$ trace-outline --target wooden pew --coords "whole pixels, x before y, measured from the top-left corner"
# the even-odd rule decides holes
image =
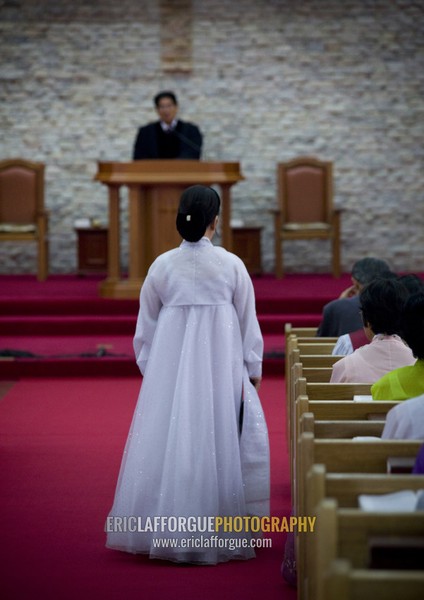
[[[313,514],[318,504],[326,498],[332,498],[336,500],[339,508],[356,508],[360,505],[358,499],[360,494],[382,495],[409,489],[415,491],[424,489],[424,475],[376,473],[328,473],[324,464],[314,464],[307,474],[307,492],[305,509],[307,514]]]
[[[285,327],[284,330],[286,339],[290,335],[292,335],[299,338],[304,337],[315,337],[317,333],[318,329],[317,327],[293,327],[291,323],[285,323]]]
[[[301,362],[300,357],[304,355],[312,356],[314,355],[331,357],[337,338],[299,338],[293,335],[291,335],[285,338],[285,367],[286,383],[290,378],[290,373],[294,360],[294,352],[299,351],[296,355],[296,362]]]
[[[302,363],[298,363],[301,367],[302,376],[310,383],[330,383],[330,379],[332,374],[332,367],[305,367]]]
[[[372,436],[380,438],[384,427],[384,421],[361,419],[363,420],[323,420],[315,419],[313,412],[306,412],[301,415],[300,420],[300,434],[307,432],[312,432],[316,439],[320,438],[327,439],[351,439],[357,436]]]
[[[387,413],[390,409],[397,405],[398,401],[379,401],[359,402],[351,400],[311,400],[306,396],[299,396],[296,402],[296,413],[298,420],[306,412],[312,412],[316,420],[380,420],[384,421]]]
[[[297,382],[301,377],[311,383],[323,382],[328,383],[332,372],[332,368],[317,367],[319,368],[304,368],[302,363],[298,362],[292,365],[290,381],[288,388],[286,399],[286,424],[287,422],[286,433],[287,445],[289,453],[291,469],[291,479],[294,480],[293,473],[293,464],[295,452],[295,445],[297,421],[295,417],[295,402],[297,391]]]
[[[421,600],[423,596],[424,584],[424,571],[377,570],[365,569],[354,569],[349,561],[341,559],[332,560],[323,576],[322,589],[322,596],[327,600],[365,600],[369,599],[378,600]]]
[[[304,414],[312,413],[314,421],[339,423],[341,432],[346,431],[346,436],[342,432],[338,437],[334,427],[330,424],[319,425],[323,428],[332,429],[336,438],[348,437],[347,432],[347,427],[357,431],[357,421],[370,421],[370,426],[364,425],[361,435],[376,435],[372,432],[382,431],[386,415],[389,410],[399,403],[394,401],[380,401],[358,402],[350,400],[311,401],[305,396],[300,396],[296,402],[294,416],[296,426],[293,434],[291,459],[292,463],[292,491],[294,500],[296,504],[297,490],[296,479],[299,468],[297,455],[298,451],[297,445],[302,431]],[[351,425],[344,426],[343,421],[351,422]]]
[[[356,441],[352,440],[326,439],[316,439],[312,433],[306,432],[301,435],[297,452],[295,484],[294,491],[294,510],[296,515],[307,515],[308,475],[314,464],[324,464],[327,472],[344,473],[386,473],[388,459],[392,457],[416,457],[422,443],[421,441],[397,440]],[[297,536],[297,543],[298,582],[301,598],[305,592],[305,579],[307,554],[306,545],[308,545],[310,534],[303,537]]]
[[[385,440],[357,441],[349,439],[318,439],[310,432],[301,433],[297,454],[295,490],[295,512],[299,515],[306,514],[307,504],[307,476],[314,464],[324,464],[327,472],[350,473],[386,473],[388,460],[393,457],[410,458],[415,458],[422,444],[422,441],[412,440]]]
[[[303,424],[303,415],[307,413],[312,413],[314,421],[327,423],[335,422],[340,424],[341,432],[346,431],[346,436],[342,433],[337,436],[336,430],[331,437],[348,437],[346,427],[355,428],[358,421],[368,421],[372,424],[362,427],[363,435],[376,435],[375,432],[383,429],[386,416],[388,411],[399,403],[398,402],[386,401],[377,402],[373,401],[367,402],[358,402],[346,400],[334,401],[310,401],[307,396],[300,396],[296,401],[294,413],[294,422],[296,426],[293,433],[292,446],[290,457],[292,463],[292,489],[295,489],[296,453],[297,453],[296,444],[302,431]],[[322,433],[323,428],[336,429],[330,424],[326,425],[319,425]],[[347,421],[353,423],[352,425],[343,426],[343,421]],[[318,437],[325,437],[321,432]],[[304,431],[311,431],[310,427]],[[352,437],[358,434],[352,434]]]
[[[380,420],[355,419],[333,420],[316,420],[315,415],[311,412],[305,412],[300,415],[297,437],[306,432],[311,432],[315,439],[351,439],[356,436],[366,436],[381,437],[382,431],[384,427],[384,421]],[[299,468],[294,459],[293,466],[292,489],[296,490],[296,472]],[[297,491],[294,491],[293,496],[296,502]],[[346,404],[345,400],[342,404]]]
[[[329,355],[314,354],[302,356],[298,348],[293,348],[286,354],[285,363],[286,389],[286,409],[287,441],[290,437],[290,423],[295,397],[294,384],[298,377],[304,377],[313,382],[329,382],[331,377],[332,371],[331,366],[340,358]],[[287,348],[291,348],[292,339]],[[303,373],[303,369],[309,369]],[[294,369],[295,364],[299,366]],[[306,363],[303,362],[306,357]]]
[[[294,403],[293,392],[293,384],[297,376],[292,373],[294,363],[301,363],[304,368],[330,368],[338,360],[343,357],[332,356],[326,349],[326,354],[315,353],[304,355],[299,346],[299,338],[292,335],[286,338],[285,365],[286,393],[286,425],[287,441],[290,437],[290,419],[292,406],[290,397]],[[318,345],[322,344],[322,340],[329,341],[334,338],[316,338],[319,340]],[[326,378],[328,377],[322,371],[322,376]],[[328,382],[332,374],[329,372]],[[313,345],[316,346],[316,340]],[[304,356],[306,362],[304,363]]]
[[[299,402],[299,417],[309,410],[313,410],[315,414],[305,416],[302,421],[302,428],[312,431],[317,457],[326,447],[318,445],[321,440],[326,446],[330,441],[341,443],[340,436],[363,435],[380,435],[383,427],[383,422],[374,422],[367,419],[384,416],[398,402],[352,402],[353,394],[370,395],[370,384],[328,384],[323,380],[328,376],[323,369],[329,369],[340,357],[334,357],[330,354],[317,354],[317,349],[323,340],[309,341],[305,332],[302,340],[292,338],[286,358],[287,380],[288,391],[287,400],[287,409],[292,409],[288,422],[295,431],[298,422],[294,408]],[[355,468],[347,462],[344,467],[361,471],[368,468],[372,470],[385,468],[385,462],[373,456],[370,464],[361,454],[361,449],[353,453],[359,462]],[[303,491],[299,479],[301,470],[300,457],[302,450],[300,450],[298,467],[293,468],[298,472],[297,481],[293,489],[295,496],[295,509],[299,515],[305,502],[305,498],[307,482]],[[333,446],[331,451],[337,454],[349,452],[349,447]],[[403,452],[399,451],[399,444],[391,447],[396,456],[404,456]],[[347,473],[328,473],[326,477],[347,477]],[[328,344],[323,350],[327,353],[335,345],[331,342],[323,342]],[[420,445],[415,444],[411,451],[415,457]],[[374,475],[362,474],[358,477],[373,479]],[[328,468],[335,468],[328,454]],[[338,416],[338,423],[331,422],[334,416]],[[378,444],[386,444],[387,451],[387,441],[377,441]],[[369,444],[369,442],[355,442],[355,444]],[[297,444],[295,440],[294,448],[296,453]],[[334,578],[329,582],[334,585]],[[304,354],[305,350],[312,354]],[[303,364],[303,356],[307,357]],[[300,592],[305,591],[304,585]],[[315,597],[310,595],[309,600]],[[318,438],[325,435],[324,439]],[[348,439],[343,441],[353,442]],[[355,570],[356,577],[358,569]]]
[[[294,362],[301,362],[304,368],[316,368],[318,367],[331,368],[334,363],[343,358],[343,356],[335,355],[327,355],[305,354],[300,354],[299,349],[295,349],[293,358]]]
[[[331,368],[335,362],[344,357],[330,354],[319,354],[315,353],[311,354],[305,354],[297,347],[293,347],[293,339],[289,343],[289,352],[285,355],[286,365],[286,374],[288,378],[290,378],[291,370],[294,363],[301,363],[304,368]]]
[[[326,338],[316,338],[321,341],[316,341],[311,339],[298,341],[297,347],[299,350],[301,355],[304,354],[315,355],[313,354],[324,355],[331,355],[335,345],[335,342]]]
[[[341,383],[320,383],[308,382],[305,377],[296,377],[294,373],[288,400],[287,417],[289,424],[288,433],[290,441],[289,446],[289,458],[290,456],[292,486],[294,487],[297,445],[297,441],[299,433],[300,416],[297,409],[297,398],[302,397],[307,397],[311,400],[353,400],[354,395],[370,395],[371,384]]]
[[[376,536],[393,536],[401,538],[415,538],[422,541],[424,534],[424,512],[400,513],[366,512],[359,509],[348,509],[338,508],[337,501],[330,499],[324,499],[317,507],[317,516],[315,532],[311,539],[314,550],[311,554],[312,564],[308,565],[309,569],[307,585],[309,590],[317,600],[328,600],[327,591],[329,583],[324,584],[325,575],[334,560],[342,558],[349,561],[354,569],[367,570],[369,558],[369,539]],[[423,571],[418,572],[410,571],[411,580],[417,583],[416,576],[419,572],[423,576]],[[372,598],[368,591],[365,598]],[[405,596],[403,592],[399,597],[403,600]]]
[[[293,491],[295,514],[305,516],[307,507],[307,476],[314,464],[324,464],[327,472],[342,473],[387,473],[387,460],[392,457],[416,457],[423,442],[415,440],[379,440],[367,441],[316,439],[311,432],[301,433],[298,444],[295,469],[296,473]]]
[[[315,464],[324,464],[328,472],[351,473],[383,473],[387,471],[387,461],[389,457],[416,457],[423,442],[419,440],[379,440],[359,441],[348,439],[316,439],[309,431],[301,435],[299,441],[299,481],[305,481],[310,468]],[[300,508],[304,510],[304,502]]]
[[[308,382],[303,376],[297,379],[295,392],[296,398],[301,395],[306,396],[311,400],[352,400],[355,395],[371,395],[371,384],[363,383],[318,383]]]
[[[358,508],[358,495],[363,494],[386,494],[408,489],[416,491],[424,489],[424,475],[406,475],[354,473],[327,473],[325,466],[321,464],[314,464],[310,470],[307,476],[306,515],[315,515],[317,506],[326,498],[331,498],[337,501],[338,507],[343,508]],[[317,549],[313,547],[312,533],[308,533],[299,537],[299,552],[303,555],[300,561],[303,565],[304,587],[307,582],[307,577],[313,568],[313,552]]]
[[[290,384],[291,370],[293,363],[293,354],[294,350],[297,350],[298,342],[298,338],[292,335],[285,338],[285,369],[286,391],[288,397]]]
[[[289,438],[291,438],[293,429],[292,425],[294,414],[294,408],[296,399],[299,394],[299,390],[303,391],[304,387],[300,388],[298,383],[299,379],[305,380],[310,383],[329,383],[332,372],[331,368],[320,367],[314,368],[313,367],[305,368],[301,362],[295,362],[291,368],[289,384],[287,388],[286,407],[286,416],[288,424],[288,430]]]

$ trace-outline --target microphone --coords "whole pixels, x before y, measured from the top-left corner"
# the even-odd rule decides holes
[[[199,146],[180,132],[175,128],[167,130],[171,133],[174,134],[182,141],[198,152],[200,155],[201,151],[201,146]]]

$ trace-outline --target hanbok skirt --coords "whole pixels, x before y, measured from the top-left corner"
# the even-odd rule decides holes
[[[217,517],[265,516],[269,514],[269,450],[267,428],[260,401],[244,363],[242,342],[233,307],[229,305],[215,306],[170,307],[162,310],[149,356],[139,397],[124,452],[113,505],[107,521],[107,547],[134,553],[147,553],[150,557],[180,562],[211,564],[236,559],[249,559],[255,556],[254,546],[258,533],[244,528],[238,531],[209,528]],[[128,528],[124,524],[137,522],[139,526]],[[184,524],[196,524],[190,531]],[[243,420],[239,423],[243,401]],[[203,524],[207,522],[209,526],[206,532]]]

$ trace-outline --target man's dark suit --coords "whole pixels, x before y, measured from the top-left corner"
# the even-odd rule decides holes
[[[322,319],[317,332],[317,336],[321,337],[334,336],[339,336],[353,332],[363,327],[362,317],[360,311],[360,299],[359,294],[349,298],[335,299],[324,306],[323,310]]]
[[[167,135],[175,137],[175,156],[162,156],[160,150],[160,136],[162,135],[160,123],[159,121],[149,124],[140,128],[138,132],[134,147],[133,156],[133,160],[148,159],[177,158],[178,159],[200,159],[202,143],[202,135],[199,129],[196,125],[178,120],[175,130]]]

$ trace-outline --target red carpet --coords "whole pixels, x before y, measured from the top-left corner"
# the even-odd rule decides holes
[[[111,504],[123,448],[139,389],[140,378],[76,379],[37,379],[25,379],[8,390],[0,403],[0,426],[2,465],[2,489],[0,507],[2,538],[0,560],[2,598],[9,600],[25,600],[32,598],[47,600],[146,599],[242,599],[288,600],[295,599],[296,593],[285,584],[280,575],[280,565],[283,553],[284,534],[272,534],[273,548],[260,550],[256,559],[245,562],[233,562],[212,567],[179,566],[108,550],[104,546],[103,524]],[[272,467],[272,515],[288,515],[290,511],[289,477],[284,432],[284,382],[282,378],[266,378],[260,390],[270,432]]]

